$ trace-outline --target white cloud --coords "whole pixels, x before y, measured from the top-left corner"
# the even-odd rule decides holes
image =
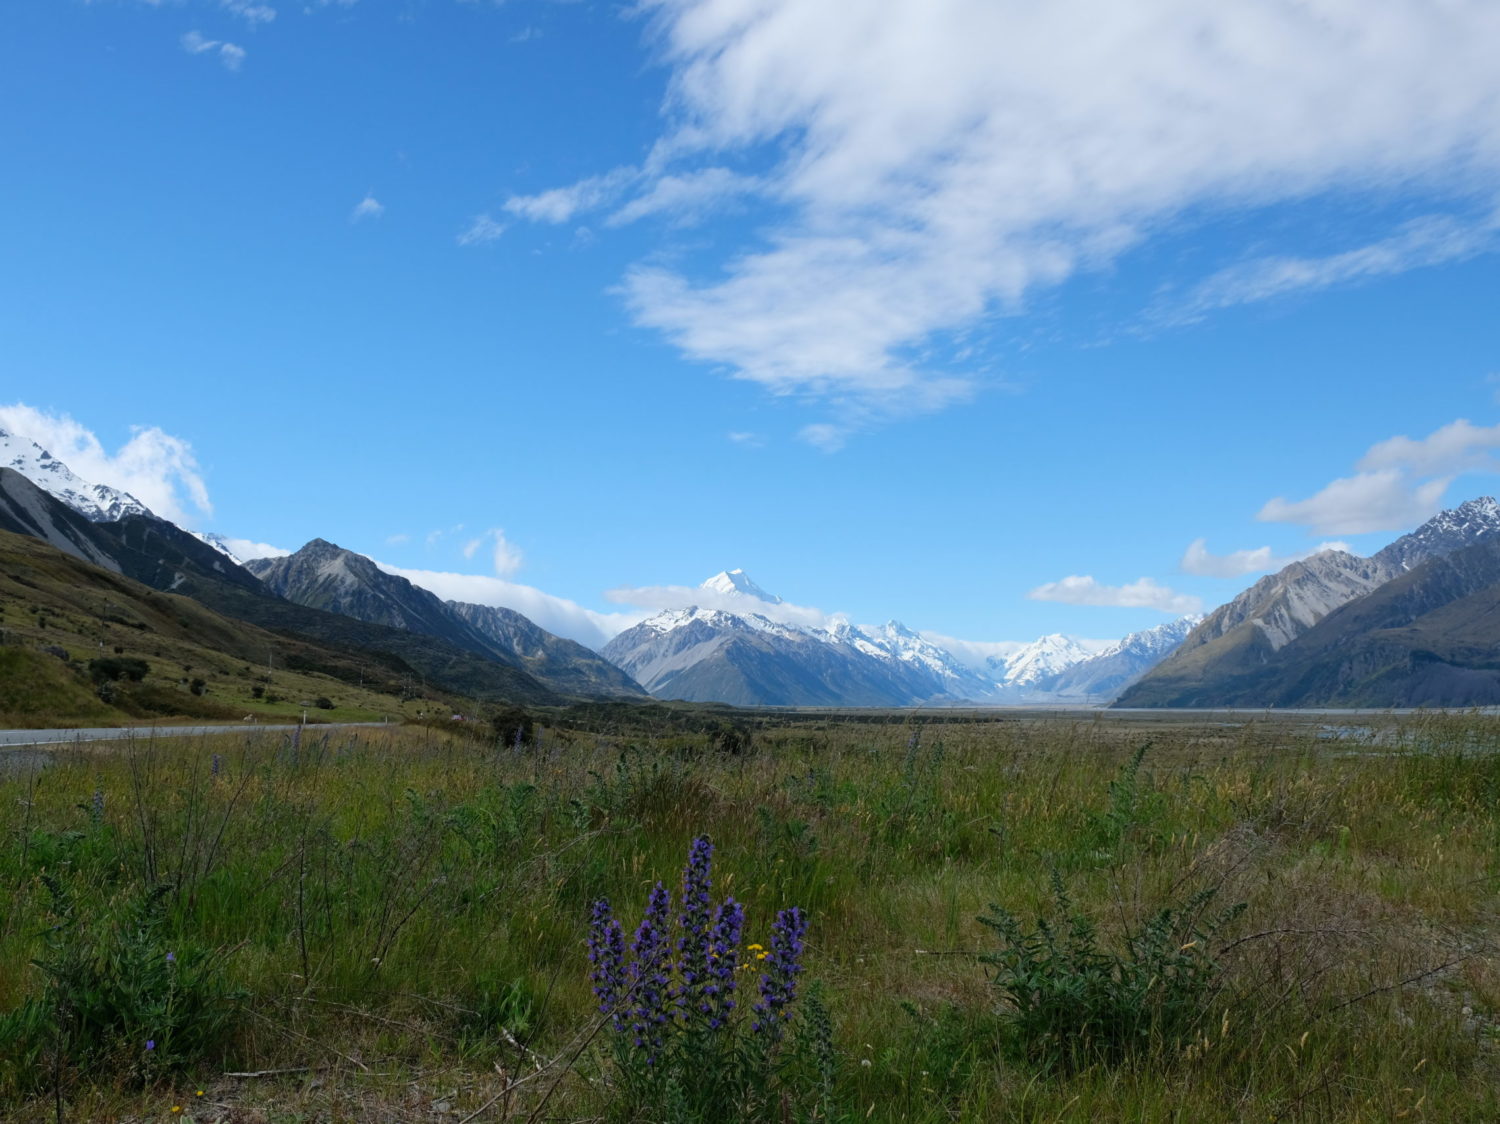
[[[227,69],[238,71],[247,54],[245,49],[235,44],[217,40],[208,39],[195,29],[181,36],[179,41],[183,49],[190,54],[197,55],[212,52],[217,52],[219,60]]]
[[[1234,551],[1224,555],[1216,555],[1208,551],[1205,538],[1198,538],[1189,545],[1179,563],[1180,570],[1186,574],[1209,577],[1232,578],[1248,574],[1274,571],[1315,554],[1330,550],[1349,551],[1349,544],[1339,541],[1324,542],[1311,550],[1287,555],[1276,555],[1269,546]]]
[[[367,192],[365,196],[353,209],[350,215],[350,222],[355,223],[368,219],[376,219],[383,215],[385,208],[379,201],[374,198],[372,193]]]
[[[520,613],[548,631],[598,649],[615,635],[649,616],[644,612],[602,613],[585,608],[570,600],[498,577],[401,568],[376,561],[381,570],[404,578],[444,599],[508,608]]]
[[[496,241],[502,236],[506,228],[504,224],[498,222],[486,213],[474,218],[468,228],[457,237],[456,241],[460,246],[483,245]]]
[[[407,533],[396,533],[386,537],[385,542],[388,545],[403,545],[411,541],[412,536]]]
[[[710,167],[680,175],[664,175],[654,180],[646,190],[609,216],[608,225],[624,225],[652,215],[664,214],[680,222],[694,222],[716,204],[753,193],[761,186],[758,178],[745,176],[720,167]]]
[[[132,426],[132,437],[114,453],[107,452],[95,434],[65,414],[53,414],[19,403],[0,407],[0,427],[31,439],[69,467],[78,476],[89,483],[104,484],[131,493],[159,516],[176,523],[190,525],[196,518],[188,512],[211,515],[212,507],[201,472],[189,443],[156,427]]]
[[[521,568],[524,558],[523,552],[507,540],[503,529],[493,528],[483,534],[465,543],[462,549],[463,557],[471,560],[481,547],[488,547],[490,551],[494,572],[501,577],[510,577]]]
[[[244,20],[253,27],[273,21],[276,17],[276,10],[268,5],[249,0],[221,0],[221,7]]]
[[[566,222],[579,212],[597,207],[611,199],[623,185],[638,178],[639,172],[630,168],[617,168],[606,174],[588,178],[566,187],[552,189],[530,196],[513,196],[504,203],[504,210],[526,220],[555,224]]]
[[[507,203],[516,217],[561,223],[590,208],[613,208],[618,222],[663,208],[686,187],[696,209],[741,205],[746,190],[773,216],[696,273],[658,261],[631,269],[622,288],[637,323],[660,331],[690,357],[729,367],[777,392],[874,399],[882,405],[861,424],[913,409],[922,399],[908,392],[892,404],[888,392],[953,377],[912,352],[997,314],[1018,310],[1030,292],[1105,265],[1189,212],[1200,217],[1340,192],[1406,187],[1493,199],[1500,169],[1500,70],[1493,63],[1500,9],[1492,0],[1302,0],[1298,2],[1161,0],[1108,3],[1097,0],[869,0],[853,5],[790,0],[643,0],[670,82],[660,137],[646,162]],[[1348,281],[1476,253],[1488,243],[1460,220],[1432,215],[1360,250],[1322,260],[1292,256],[1242,267],[1210,282],[1196,297],[1205,307]],[[723,192],[725,164],[767,156],[771,167]]]
[[[262,558],[288,557],[292,551],[269,544],[246,539],[223,536],[222,541],[237,558],[246,561]]]
[[[1500,448],[1500,426],[1480,427],[1460,418],[1417,440],[1402,434],[1373,445],[1358,462],[1355,475],[1336,479],[1306,500],[1291,501],[1279,496],[1267,502],[1256,517],[1262,521],[1300,524],[1322,534],[1352,534],[1403,529],[1423,521],[1440,510],[1446,490],[1455,478],[1463,474],[1500,472],[1495,450]]]
[[[1437,215],[1411,221],[1390,237],[1354,250],[1321,258],[1265,257],[1221,271],[1198,285],[1181,307],[1164,309],[1161,318],[1171,323],[1194,320],[1215,309],[1261,301],[1296,292],[1311,292],[1342,284],[1400,273],[1408,270],[1462,260],[1496,248],[1498,215],[1493,213],[1478,223],[1466,223],[1448,216]]]
[[[1363,473],[1395,468],[1408,471],[1417,476],[1454,475],[1469,472],[1500,472],[1500,466],[1492,452],[1500,447],[1500,425],[1489,427],[1475,426],[1465,419],[1459,419],[1418,440],[1402,435],[1390,438],[1371,447],[1355,467]]]
[[[1094,606],[1147,608],[1177,615],[1201,612],[1202,600],[1195,596],[1178,593],[1146,577],[1122,586],[1103,585],[1090,576],[1070,575],[1058,581],[1046,583],[1030,591],[1026,596],[1032,600]]]
[[[747,431],[731,431],[726,436],[733,443],[746,448],[759,448],[765,445],[765,439],[758,433]]]
[[[1267,502],[1256,516],[1260,521],[1299,524],[1323,534],[1356,534],[1405,528],[1424,521],[1440,509],[1443,495],[1452,479],[1447,476],[1415,485],[1401,469],[1387,469],[1334,480],[1314,495],[1302,501],[1291,501],[1279,496]]]

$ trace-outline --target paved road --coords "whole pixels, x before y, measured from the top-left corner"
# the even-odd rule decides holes
[[[242,724],[236,725],[50,729],[24,730],[0,730],[0,748],[104,741],[130,738],[171,737],[191,737],[220,734],[243,734],[250,731],[269,732],[287,732],[298,728],[298,724],[269,725],[263,724]],[[315,731],[354,727],[380,727],[383,723],[367,722],[360,723],[314,724],[306,728]]]

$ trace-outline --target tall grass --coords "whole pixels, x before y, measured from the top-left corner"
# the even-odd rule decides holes
[[[0,780],[0,1118],[111,1119],[209,1103],[280,1112],[279,1119],[427,1119],[438,1104],[455,1119],[667,1119],[671,1104],[633,1102],[613,1071],[584,952],[593,902],[641,903],[657,880],[671,885],[695,836],[712,835],[716,891],[745,905],[744,942],[767,945],[776,911],[797,904],[809,918],[804,970],[829,1047],[799,1060],[817,1099],[761,1107],[767,1118],[910,1120],[1494,1120],[1500,981],[1495,952],[1500,813],[1500,727],[1477,717],[1394,723],[1377,745],[1319,738],[1314,727],[1265,722],[1234,728],[1160,725],[1147,738],[1130,722],[819,723],[763,729],[752,739],[543,730],[539,746],[469,740],[422,728],[152,740],[57,753],[53,767]],[[1134,1027],[1128,1049],[1049,1049],[1025,1016],[1032,993],[993,975],[1007,937],[978,918],[1010,918],[1009,940],[1034,937],[1033,919],[1057,916],[1060,884],[1066,915],[1086,925],[1101,986],[1159,987],[1131,961],[1148,937],[1161,965],[1193,984],[1172,994],[1170,1021]],[[85,989],[107,975],[100,959],[130,942],[131,957],[89,1044],[67,1030]],[[163,1009],[179,985],[164,955],[193,956],[196,1007]],[[83,966],[64,984],[50,968],[70,931],[95,935],[70,947]],[[170,1017],[174,1051],[145,1062],[141,1039]],[[1040,1033],[1068,1036],[1066,1020]]]

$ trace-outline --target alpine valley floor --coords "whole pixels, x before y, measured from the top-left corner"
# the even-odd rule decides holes
[[[505,1120],[1483,1121],[1500,1117],[1500,969],[1496,957],[1500,721],[1489,715],[1191,715],[843,714],[758,715],[705,734],[620,725],[598,732],[549,725],[519,745],[420,727],[153,739],[37,752],[0,783],[0,1119],[223,1122]],[[672,897],[657,966],[674,990],[705,929],[679,924],[679,873],[699,837],[692,915],[743,924],[704,962],[735,988],[720,1031],[629,982],[648,893],[659,880]],[[623,946],[624,1033],[599,1013],[595,987],[610,992],[606,898]],[[656,1067],[645,1067],[628,1025],[656,1001]],[[790,1012],[778,1042],[750,1028],[769,992]],[[804,910],[805,935],[789,937],[789,906]]]

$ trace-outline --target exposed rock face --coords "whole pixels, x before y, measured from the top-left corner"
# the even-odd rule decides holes
[[[402,577],[384,572],[370,559],[317,538],[292,555],[251,561],[246,565],[276,593],[296,603],[364,621],[440,639],[479,656],[525,672],[549,688],[564,695],[644,697],[645,692],[624,673],[580,644],[554,636],[515,611],[444,601]]]
[[[1335,612],[1369,597],[1406,573],[1500,535],[1500,504],[1485,496],[1444,512],[1365,560],[1339,551],[1324,552],[1294,563],[1260,581],[1206,618],[1173,654],[1121,695],[1117,706],[1184,706],[1229,705],[1231,699],[1241,700],[1235,705],[1261,705],[1276,675],[1265,670],[1289,665],[1302,657],[1279,655]]]
[[[646,691],[625,672],[582,644],[547,632],[522,614],[511,609],[450,601],[446,603],[449,609],[497,649],[512,654],[532,676],[565,694],[591,696],[646,697]]]

